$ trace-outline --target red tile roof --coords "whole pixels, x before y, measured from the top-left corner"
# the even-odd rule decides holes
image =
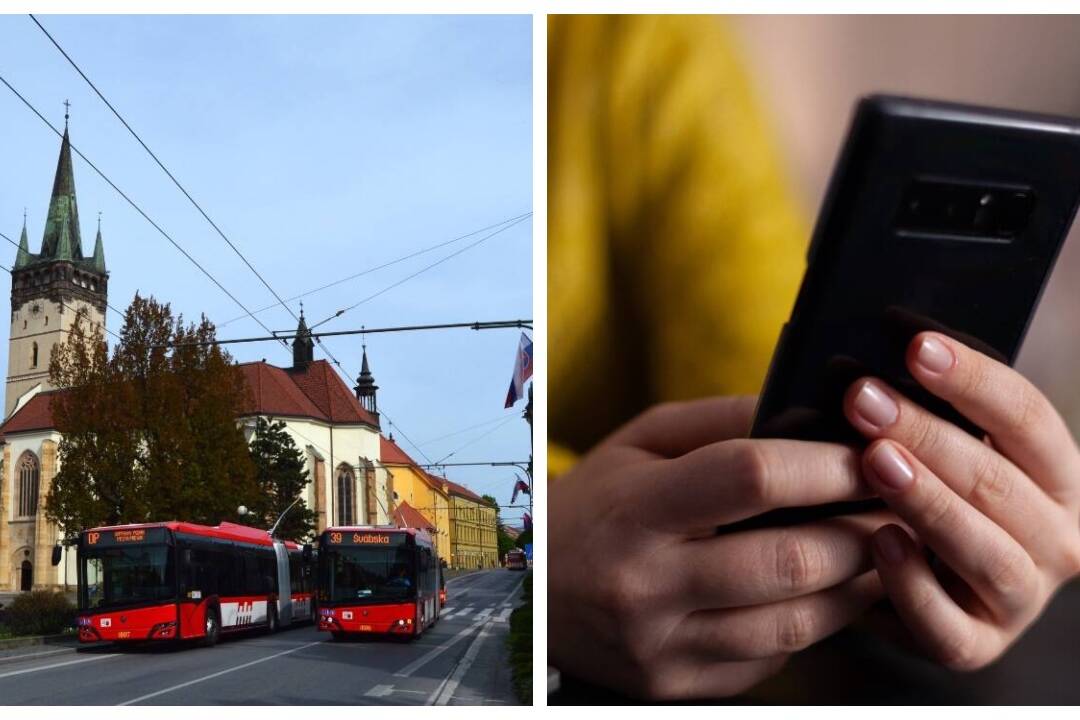
[[[53,401],[60,395],[61,391],[39,392],[34,396],[10,418],[0,426],[0,435],[5,436],[11,434],[48,429],[52,429],[54,425],[52,415]]]
[[[309,364],[306,369],[281,368],[262,361],[238,365],[251,392],[240,415],[261,415],[311,418],[335,424],[366,424],[379,428],[378,418],[364,409],[333,368],[324,360],[318,360]],[[55,428],[52,413],[53,400],[63,391],[39,392],[0,427],[0,435]]]
[[[363,408],[335,370],[324,360],[315,360],[303,369],[275,367],[264,361],[240,364],[240,368],[251,391],[250,404],[240,415],[279,415],[311,418],[335,424],[367,424],[378,428],[378,418]]]
[[[420,512],[403,500],[396,505],[394,512],[394,521],[397,526],[401,528],[418,528],[427,530],[433,534],[436,530],[435,526],[426,519]]]
[[[439,492],[443,492],[443,480],[426,472],[394,441],[380,434],[380,460],[383,464],[404,465],[411,467],[429,486]]]
[[[417,466],[417,464],[396,442],[380,434],[380,459],[385,464],[395,464]]]
[[[443,478],[437,478],[448,485],[450,494],[461,496],[486,505],[490,503],[466,487]]]

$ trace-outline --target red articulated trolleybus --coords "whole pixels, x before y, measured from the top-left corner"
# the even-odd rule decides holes
[[[318,547],[319,597],[319,630],[329,631],[336,641],[349,634],[385,633],[416,638],[438,621],[441,608],[442,570],[432,538],[426,530],[366,526],[362,527],[331,527],[321,534]]]
[[[78,541],[78,635],[81,642],[201,639],[206,646],[216,644],[222,632],[261,627],[273,632],[281,626],[314,619],[313,603],[314,579],[308,553],[295,543],[270,537],[267,531],[226,522],[214,527],[177,521],[96,528],[82,532]]]

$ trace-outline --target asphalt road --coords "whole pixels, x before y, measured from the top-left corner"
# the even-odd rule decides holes
[[[452,704],[518,704],[511,687],[506,640],[510,611],[520,603],[522,573],[499,569],[475,573],[448,581],[448,603],[439,622],[415,642],[371,638],[338,643],[308,624],[271,635],[256,632],[225,639],[216,647],[170,646],[57,648],[40,646],[0,659],[0,704],[95,705],[297,705],[374,704],[397,705]]]

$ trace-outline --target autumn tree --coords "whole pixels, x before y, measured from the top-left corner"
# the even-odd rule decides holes
[[[226,351],[208,342],[215,339],[215,328],[204,316],[198,324],[185,324],[182,316],[174,317],[169,305],[136,295],[126,312],[119,339],[110,357],[101,329],[91,327],[84,312],[79,312],[66,341],[55,348],[50,363],[50,380],[59,390],[52,402],[53,423],[62,437],[58,450],[60,468],[46,499],[46,514],[70,535],[85,527],[178,519],[213,525],[223,520],[240,521],[236,508],[258,496],[258,486],[245,439],[236,419],[246,404],[247,389],[243,377]]]
[[[252,514],[269,529],[281,514],[288,510],[276,532],[276,536],[300,541],[312,539],[315,529],[316,513],[308,507],[303,499],[298,499],[308,483],[309,475],[304,457],[287,431],[285,423],[280,421],[273,422],[259,416],[250,446],[250,453],[255,469],[256,480],[260,490],[258,500],[251,503]],[[295,506],[287,510],[295,501]]]

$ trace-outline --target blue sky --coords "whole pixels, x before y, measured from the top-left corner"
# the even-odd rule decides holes
[[[349,17],[241,16],[42,16],[38,18],[281,296],[288,297],[532,210],[532,36],[530,16],[353,16]],[[502,409],[519,331],[459,331],[369,336],[367,346],[382,409],[400,425],[395,435],[415,458],[436,460],[465,445],[452,460],[517,460],[529,457],[528,431],[519,411]],[[273,303],[273,299],[26,15],[0,17],[0,73],[57,126],[63,126],[63,100],[71,99],[71,141],[251,310]],[[326,330],[532,317],[532,222],[527,220],[327,323]],[[219,325],[219,338],[265,334],[250,317],[224,324],[244,313],[194,267],[77,156],[74,165],[85,253],[91,253],[99,210],[110,279],[110,304],[122,310],[137,291],[171,303],[175,311],[195,320],[202,312]],[[5,87],[0,90],[0,231],[17,241],[26,206],[31,250],[38,252],[59,146],[58,138]],[[303,303],[309,322],[325,318],[477,240],[481,234],[307,297]],[[450,468],[447,476],[508,504],[514,478],[507,469]],[[288,365],[292,359],[278,344],[231,345],[234,358]],[[360,337],[326,340],[353,382],[361,361]],[[273,330],[291,330],[296,324],[280,306],[258,315]],[[16,249],[0,239],[0,262],[11,267]],[[117,330],[121,319],[110,311],[108,325]],[[420,453],[401,437],[402,431],[424,451]]]

